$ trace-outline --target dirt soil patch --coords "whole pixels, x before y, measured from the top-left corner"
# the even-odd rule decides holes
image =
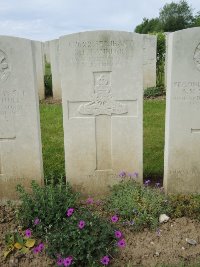
[[[62,102],[62,100],[60,99],[53,99],[53,97],[49,97],[45,99],[40,101],[40,103],[45,104],[51,104],[49,105],[56,104],[61,104]]]
[[[192,263],[196,263],[199,258],[200,260],[200,222],[186,218],[178,218],[170,221],[160,226],[159,231],[150,231],[146,229],[142,232],[135,233],[126,228],[120,229],[123,231],[127,244],[126,248],[121,250],[119,257],[113,261],[112,267],[126,267],[129,263],[128,267],[137,266],[158,266],[162,264],[172,264],[177,266],[181,263],[189,264]],[[11,254],[5,261],[2,254],[5,249],[4,238],[5,234],[8,232],[17,230],[18,226],[15,221],[15,209],[10,207],[1,205],[0,208],[0,249],[1,253],[0,260],[0,267],[7,267],[32,267],[36,266],[38,267],[55,266],[55,262],[50,259],[43,253],[36,255],[34,255],[31,250],[27,255],[17,254],[19,253]],[[196,245],[191,245],[186,242],[186,238],[194,239],[197,243]]]

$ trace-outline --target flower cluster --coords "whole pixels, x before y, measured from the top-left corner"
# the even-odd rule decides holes
[[[110,261],[109,256],[108,257],[107,255],[103,257],[100,262],[104,265],[108,265]]]
[[[42,252],[44,248],[44,244],[42,243],[41,243],[33,249],[33,253],[36,254]]]
[[[32,234],[30,229],[27,229],[25,232],[25,236],[28,238],[30,238]]]
[[[124,172],[126,171],[122,171],[118,174],[120,178],[123,178],[128,177],[134,179],[138,178],[139,175],[138,172],[128,173]]]
[[[67,218],[68,217],[71,217],[74,212],[74,208],[69,208],[66,213]]]
[[[57,264],[58,266],[62,266],[66,267],[71,265],[73,261],[73,257],[71,256],[65,257],[67,258],[62,258],[59,256],[58,255]]]

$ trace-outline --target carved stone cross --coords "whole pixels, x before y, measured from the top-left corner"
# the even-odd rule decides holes
[[[111,77],[111,72],[107,71],[102,72],[93,72],[94,80],[94,93],[91,97],[92,100],[83,103],[79,105],[76,111],[76,115],[72,115],[71,118],[79,118],[83,117],[86,118],[95,117],[96,156],[96,171],[105,170],[112,170],[112,120],[114,116],[122,117],[125,119],[130,116],[137,116],[137,100],[115,100],[112,94]],[[70,104],[76,103],[72,101],[69,105],[69,114],[74,113],[70,111]]]
[[[0,115],[0,175],[4,174],[3,165],[3,152],[2,143],[7,142],[11,142],[16,139],[15,129],[14,124],[14,120],[12,115],[10,113],[8,117]]]

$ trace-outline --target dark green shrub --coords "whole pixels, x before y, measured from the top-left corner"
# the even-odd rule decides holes
[[[31,185],[32,189],[32,194],[27,193],[24,188],[20,185],[17,186],[17,190],[19,194],[19,197],[22,202],[18,212],[18,217],[20,221],[25,228],[29,228],[33,229],[36,236],[43,237],[52,229],[58,227],[63,221],[65,217],[65,213],[68,208],[72,206],[75,207],[79,195],[73,192],[71,187],[67,182],[66,186],[61,180],[57,185],[51,184],[41,187],[34,181],[33,181]],[[34,223],[37,218],[39,219],[39,225]]]
[[[100,266],[102,258],[115,253],[117,249],[117,239],[115,235],[115,229],[109,218],[109,222],[90,211],[87,206],[81,207],[77,201],[78,197],[78,194],[73,192],[69,184],[65,185],[60,181],[57,185],[51,184],[41,187],[34,181],[32,183],[32,194],[27,193],[23,187],[18,185],[17,190],[19,194],[21,202],[22,202],[18,212],[18,218],[20,221],[23,228],[30,229],[35,237],[40,238],[45,244],[46,250],[49,256],[59,261],[67,260],[72,261],[72,265],[77,266]]]
[[[186,195],[182,194],[178,194],[176,195],[170,195],[170,204],[172,208],[172,213],[174,217],[188,217],[194,219],[196,219],[200,221],[200,195],[198,194],[188,194]]]
[[[166,92],[165,91],[163,87],[151,87],[144,90],[144,97],[147,98],[154,98],[160,96],[164,96]]]
[[[157,80],[156,84],[158,88],[159,87],[163,88],[165,83],[165,60],[166,46],[166,42],[165,33],[161,32],[160,32],[156,34],[157,38],[157,65],[156,70]]]
[[[162,191],[158,188],[152,188],[147,185],[141,185],[133,180],[127,180],[123,180],[118,184],[112,187],[111,192],[108,198],[106,205],[109,211],[115,212],[117,214],[121,217],[121,221],[126,224],[131,226],[133,230],[141,230],[147,227],[151,229],[155,229],[158,225],[159,221],[159,215],[165,213],[169,215],[171,213],[171,209],[169,205],[166,197]]]
[[[49,75],[45,75],[44,77],[45,89],[45,96],[48,97],[53,95],[52,88],[52,76],[50,73]]]
[[[113,225],[93,214],[85,208],[80,208],[82,209],[75,210],[71,217],[65,218],[61,227],[55,231],[50,233],[48,237],[48,244],[47,252],[51,257],[56,258],[60,257],[61,258],[65,258],[72,255],[74,262],[74,266],[101,266],[100,261],[103,256],[108,255],[112,255],[116,250],[116,243],[117,241],[114,234],[114,229]],[[85,225],[82,230],[78,227],[80,220],[85,222]]]

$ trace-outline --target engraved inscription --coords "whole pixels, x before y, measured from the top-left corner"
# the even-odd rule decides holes
[[[200,43],[199,43],[195,50],[193,60],[194,58],[194,61],[198,70],[200,71]]]
[[[101,115],[124,114],[128,113],[128,109],[127,105],[121,103],[114,100],[114,99],[111,92],[111,82],[110,80],[111,72],[94,72],[94,89],[95,93],[92,97],[92,101],[86,104],[82,104],[78,109],[78,113],[85,115],[94,115],[96,116]]]
[[[134,44],[133,40],[115,41],[117,40],[107,40],[97,41],[93,40],[91,41],[82,41],[70,42],[69,41],[68,46],[72,48],[73,52],[72,53],[72,58],[70,59],[71,63],[75,63],[81,65],[86,65],[90,67],[101,67],[112,66],[113,64],[113,57],[114,59],[114,63],[116,64],[126,60],[133,57],[133,52]]]
[[[177,81],[173,83],[173,86],[175,90],[175,95],[173,98],[174,100],[188,102],[191,104],[195,104],[199,103],[200,99],[200,81]]]
[[[0,51],[0,81],[2,82],[6,80],[7,80],[8,77],[10,73],[10,68],[7,55],[1,50]]]

